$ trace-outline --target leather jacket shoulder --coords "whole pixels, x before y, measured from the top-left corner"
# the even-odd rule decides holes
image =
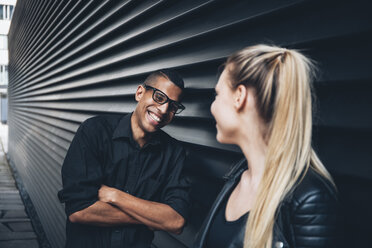
[[[279,247],[342,247],[343,220],[339,201],[336,190],[331,183],[313,170],[310,167],[303,179],[295,186],[293,191],[287,195],[279,208],[275,224],[273,246]],[[280,241],[284,244],[281,246]]]
[[[340,206],[335,188],[328,181],[311,169],[309,169],[303,178],[285,198],[278,209],[274,227],[272,248],[299,247],[341,247],[341,240],[342,234],[341,229],[343,225],[340,210]],[[198,248],[204,247],[205,240],[212,220],[219,205],[228,192],[235,186],[240,177],[241,173],[245,170],[244,161],[240,161],[232,170],[225,185],[216,199],[195,240],[193,247]],[[244,238],[245,231],[243,228],[235,237],[233,241],[228,248],[235,248],[242,247]]]

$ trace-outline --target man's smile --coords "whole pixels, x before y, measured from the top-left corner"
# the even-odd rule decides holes
[[[150,111],[147,111],[149,118],[149,119],[153,124],[158,125],[162,120],[162,118],[154,113]]]

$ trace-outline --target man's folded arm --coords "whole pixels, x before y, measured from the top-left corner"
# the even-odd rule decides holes
[[[177,234],[180,234],[185,224],[188,213],[190,207],[190,203],[188,194],[190,185],[183,174],[183,167],[185,159],[185,149],[178,149],[178,151],[174,153],[175,160],[173,162],[173,169],[169,172],[166,185],[162,189],[162,194],[160,202],[145,200],[134,196],[120,190],[102,185],[98,192],[99,200],[114,205],[135,219],[146,225],[151,229],[158,230],[162,230]]]
[[[141,199],[119,190],[114,188],[108,187],[103,185],[99,191],[99,197],[100,201],[104,201],[117,207],[135,219],[142,223],[146,225],[150,228],[156,230],[162,230],[170,232],[177,234],[180,234],[185,223],[185,219],[176,211],[173,208],[166,204]]]
[[[114,226],[126,224],[139,224],[139,222],[117,208],[109,204],[98,201],[98,191],[101,186],[103,177],[102,170],[102,162],[98,154],[102,154],[101,144],[104,143],[100,136],[96,135],[97,131],[96,122],[92,119],[88,119],[78,129],[71,143],[63,163],[62,170],[62,176],[63,188],[58,194],[60,201],[65,204],[65,212],[71,222],[91,225],[104,226]]]
[[[86,208],[79,211],[73,213],[69,215],[70,222],[75,223],[108,227],[111,226],[116,226],[132,224],[143,224],[132,217],[116,207],[104,202],[98,201]]]

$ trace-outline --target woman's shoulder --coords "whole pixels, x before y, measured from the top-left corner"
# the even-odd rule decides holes
[[[288,198],[291,202],[292,207],[296,208],[300,206],[305,207],[304,204],[307,204],[308,207],[317,205],[322,204],[338,204],[338,196],[337,191],[334,185],[326,178],[315,171],[313,169],[309,168],[305,175],[300,182],[296,185],[294,189]]]
[[[344,231],[343,229],[344,221],[341,205],[337,195],[337,191],[331,182],[310,168],[301,181],[297,184],[292,192],[287,196],[289,196],[283,203],[278,219],[280,224],[286,226],[291,226],[286,237],[294,244],[299,247],[316,247],[320,244],[324,244],[324,247],[342,247]]]

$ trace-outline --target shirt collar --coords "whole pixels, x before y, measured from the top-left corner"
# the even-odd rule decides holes
[[[113,133],[112,139],[124,138],[128,138],[132,141],[134,142],[132,133],[131,124],[131,117],[133,113],[133,112],[125,115],[121,118]],[[145,147],[149,145],[154,145],[161,144],[161,130],[159,130],[154,133],[150,139],[145,145],[144,147]]]

